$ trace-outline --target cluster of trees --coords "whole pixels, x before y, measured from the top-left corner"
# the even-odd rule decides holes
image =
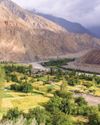
[[[79,78],[87,81],[92,81],[93,80],[93,76],[91,75],[87,75],[84,73],[82,74],[81,75],[80,73]]]
[[[5,69],[5,73],[8,75],[12,73],[13,72],[17,72],[22,73],[27,75],[31,75],[32,67],[31,65],[28,66],[24,65],[10,64],[4,66]]]
[[[17,108],[9,110],[6,116],[4,116],[1,122],[1,125],[5,124],[6,123],[11,123],[8,125],[19,125],[18,123],[22,122],[21,123],[21,125],[75,125],[71,117],[71,116],[63,114],[65,113],[59,112],[55,112],[52,114],[48,112],[44,109],[42,109],[38,107],[36,108],[35,108],[31,110],[30,109],[28,113],[26,113],[20,112]],[[12,123],[14,124],[11,124]]]
[[[66,59],[61,59],[53,60],[46,62],[42,65],[47,66],[52,66],[61,67],[59,66],[65,65],[69,62],[74,61],[76,59],[72,59],[64,58]]]
[[[82,79],[88,81],[92,81],[96,83],[94,84],[100,85],[100,77],[95,75],[96,74],[92,75],[86,75],[85,73],[80,75],[79,74],[79,79]]]
[[[33,78],[32,77],[29,79],[27,79],[31,76],[32,66],[30,65],[20,65],[12,63],[11,64],[7,63],[7,64],[3,66],[3,67],[5,71],[5,78],[8,82],[11,81],[15,83],[16,84],[12,84],[10,87],[10,89],[15,91],[27,93],[31,93],[33,91],[33,87],[31,83],[33,82]]]
[[[51,76],[53,76],[52,79],[49,79],[49,76],[47,80],[47,81],[44,82],[49,83],[49,80],[53,81],[54,82],[58,82],[64,79],[65,79],[65,80],[69,85],[74,86],[80,84],[81,79],[82,80],[86,82],[82,82],[84,83],[82,84],[88,88],[94,85],[100,85],[100,77],[95,75],[96,74],[92,75],[92,74],[79,73],[75,71],[67,71],[58,67],[54,68],[55,67],[50,67],[50,71],[46,73],[46,75]],[[47,63],[49,63],[48,61]]]
[[[82,79],[86,80],[87,81],[95,81],[95,83],[100,84],[100,78],[97,76],[90,76],[83,74],[80,75],[73,71],[71,72],[64,72],[59,69],[58,69],[54,71],[51,67],[50,73],[48,76],[47,81],[49,82],[50,80],[49,75],[54,76],[53,78],[57,80],[63,80],[64,83],[62,85],[60,91],[56,91],[54,94],[54,95],[47,103],[42,106],[44,106],[43,108],[39,108],[39,107],[29,110],[29,112],[28,113],[24,113],[18,110],[18,108],[12,109],[8,111],[8,112],[3,118],[0,124],[7,124],[7,121],[9,125],[15,125],[19,124],[24,125],[66,125],[100,125],[100,105],[97,107],[87,105],[89,104],[81,97],[73,97],[72,93],[65,91],[67,90],[66,85],[67,83],[72,86],[79,84],[79,80]],[[11,90],[14,90],[19,92],[30,93],[33,91],[33,87],[29,82],[28,84],[27,79],[28,78],[24,77],[19,81],[16,75],[17,74],[12,74],[12,72],[17,72],[25,74],[25,76],[29,75],[30,77],[31,71],[31,66],[28,67],[11,65],[6,65],[5,68],[6,74],[10,77],[13,82],[16,82],[16,84],[12,84],[10,87]],[[75,122],[73,119],[74,116],[82,116],[87,118],[88,120],[88,122],[87,123],[81,122]],[[90,87],[93,85],[91,84],[83,83],[85,86]],[[64,64],[66,60],[61,61],[60,59],[59,65],[61,65],[63,62]],[[50,92],[52,89],[53,88],[48,88],[48,92]],[[54,64],[58,65],[56,62],[53,62],[53,66]],[[24,80],[26,81],[22,82],[24,78]]]
[[[53,113],[58,112],[56,113],[60,112],[65,114],[67,118],[67,116],[86,116],[88,118],[88,122],[87,124],[85,123],[80,123],[85,125],[89,124],[90,125],[99,125],[100,123],[100,106],[96,107],[90,106],[88,104],[84,99],[85,98],[81,97],[74,98],[71,93],[64,91],[56,91],[55,95],[46,105],[46,110],[53,114]],[[71,125],[75,125],[75,123],[72,123],[72,120],[67,124],[70,125],[71,122]],[[66,124],[68,123],[64,124],[64,125],[68,125]],[[77,125],[79,124],[78,122]]]
[[[33,90],[33,86],[31,84],[27,83],[19,83],[21,84],[17,83],[16,84],[12,84],[10,87],[10,89],[18,92],[29,93],[31,93]]]
[[[29,125],[30,123],[30,125],[100,125],[100,105],[97,107],[89,106],[85,100],[81,97],[76,97],[78,98],[73,97],[72,93],[64,91],[56,91],[54,97],[51,98],[44,106],[44,108],[39,108],[39,107],[29,110],[29,112],[27,113],[23,113],[19,111],[18,110],[18,109],[9,110],[6,116],[4,116],[2,122],[4,121],[11,120],[15,121],[22,116],[23,116],[24,119],[26,119],[26,123]],[[80,116],[80,115],[84,117],[85,115],[88,119],[88,121],[87,123],[81,122],[75,122],[73,119],[74,116]],[[35,121],[35,123],[33,124],[33,121]]]
[[[69,78],[68,81],[68,85],[72,86],[76,86],[75,85],[79,84],[79,82],[77,78]]]
[[[83,73],[81,73],[81,74],[75,71],[66,71],[59,69],[57,69],[54,73],[54,74],[58,80],[61,80],[62,78],[66,78],[65,79],[68,83],[69,85],[74,86],[78,84],[80,84],[80,82],[78,81],[83,80],[88,82],[86,84],[86,82],[82,84],[86,86],[86,87],[90,87],[94,85],[100,85],[100,77],[95,75],[96,74],[92,75],[91,73],[91,75]]]

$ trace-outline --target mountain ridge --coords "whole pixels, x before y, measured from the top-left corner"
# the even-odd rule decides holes
[[[92,33],[86,28],[79,23],[69,21],[63,18],[54,16],[52,15],[41,13],[39,13],[35,11],[32,11],[39,15],[44,17],[45,18],[46,18],[56,23],[64,28],[70,32],[83,34],[86,33],[90,35],[92,35]]]
[[[69,32],[60,26],[34,13],[33,14],[28,11],[25,10],[9,0],[1,0],[0,3],[0,24],[1,22],[0,29],[0,60],[3,61],[20,61],[25,62],[29,61],[30,62],[35,61],[39,59],[43,59],[55,56],[59,56],[64,55],[71,53],[76,53],[80,52],[84,50],[95,48],[100,48],[100,40],[92,37],[87,34],[82,35]]]
[[[92,27],[88,27],[88,29],[92,32],[90,33],[94,34],[94,36],[100,39],[100,26],[94,26]]]
[[[96,26],[90,27],[86,26],[88,27],[85,27],[81,24],[76,22],[72,22],[60,17],[55,16],[48,14],[38,12],[34,10],[32,12],[36,13],[36,14],[41,16],[51,21],[52,21],[61,26],[70,32],[74,33],[78,33],[83,34],[85,33],[92,36],[100,39],[100,32],[99,34],[100,30],[100,26]]]

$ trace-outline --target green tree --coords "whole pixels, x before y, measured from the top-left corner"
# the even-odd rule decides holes
[[[61,98],[57,96],[54,96],[54,97],[50,99],[50,100],[46,105],[45,107],[47,111],[52,112],[50,113],[55,112],[60,110],[61,101]]]
[[[56,95],[62,98],[71,99],[73,99],[73,94],[71,92],[65,91],[63,91],[59,90],[61,91],[56,91],[55,94]]]
[[[52,125],[74,125],[72,118],[70,116],[63,114],[65,113],[59,112],[55,112],[57,113],[54,113],[52,117],[53,117],[52,120]]]
[[[29,110],[29,113],[26,115],[28,119],[34,119],[35,118],[38,124],[38,125],[43,124],[44,125],[48,123],[50,123],[50,118],[49,113],[45,111],[46,110],[39,107]]]
[[[61,111],[65,113],[66,114],[73,114],[73,110],[75,106],[74,100],[70,99],[63,99],[60,106]]]
[[[19,92],[30,93],[33,91],[33,86],[31,84],[25,83],[21,83],[19,84],[12,84],[10,87],[11,90],[14,90]]]
[[[78,84],[78,79],[76,78],[70,78],[69,80],[68,78],[68,83],[70,86],[74,86]]]
[[[63,78],[62,83],[61,87],[60,85],[60,90],[63,91],[67,91],[67,83],[65,79],[66,78]]]
[[[95,113],[94,113],[89,116],[89,125],[100,125],[100,112],[99,111]]]
[[[29,93],[31,93],[33,90],[33,86],[30,84],[22,84],[21,86],[22,92]]]
[[[75,99],[75,103],[79,104],[78,105],[78,106],[87,105],[87,103],[83,97],[78,97],[76,98]]]
[[[18,118],[21,114],[21,112],[17,109],[19,108],[13,108],[15,109],[10,109],[7,113],[7,114],[3,116],[3,120],[6,120],[4,119],[9,120],[14,120]]]

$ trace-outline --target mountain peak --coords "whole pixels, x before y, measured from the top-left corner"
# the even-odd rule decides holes
[[[1,18],[2,16],[5,20],[7,17],[7,20],[12,18],[9,17],[13,16],[16,20],[19,20],[22,24],[23,22],[25,26],[26,25],[32,29],[46,29],[52,31],[56,31],[54,32],[59,31],[65,31],[64,28],[63,28],[52,22],[47,20],[48,19],[45,19],[34,14],[32,14],[28,11],[22,8],[10,0],[1,0],[0,2],[0,6],[2,9],[1,8],[2,13],[1,11],[0,15],[2,15]],[[4,8],[5,10],[4,14],[3,15]]]
[[[25,16],[24,11],[24,9],[23,9],[17,5],[17,4],[10,0],[0,0],[0,5],[5,7],[13,14],[17,16],[22,17],[23,14],[23,18]]]
[[[11,6],[15,4],[12,0],[0,0],[0,3],[6,5],[7,7],[7,5]],[[17,4],[16,3],[16,5],[17,5]]]

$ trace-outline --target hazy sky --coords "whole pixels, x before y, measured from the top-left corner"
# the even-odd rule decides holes
[[[15,1],[17,3],[21,6],[25,8],[31,9],[35,9],[43,13],[46,13],[54,15],[65,18],[66,19],[75,22],[73,21],[78,22],[79,22],[84,25],[87,26],[92,26],[99,25],[100,27],[100,0],[12,0]]]

